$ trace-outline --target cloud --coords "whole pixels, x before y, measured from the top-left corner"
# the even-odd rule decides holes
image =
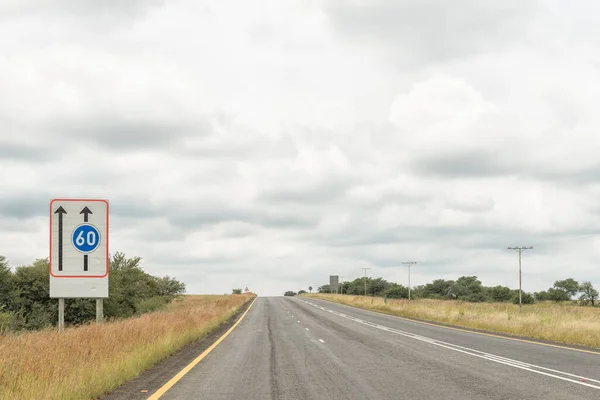
[[[471,0],[450,4],[427,1],[268,1],[263,9],[246,2],[216,2],[209,5],[181,0],[166,2],[55,2],[51,8],[34,2],[3,2],[0,29],[0,89],[0,243],[12,265],[24,264],[48,254],[48,201],[56,197],[107,197],[111,208],[111,250],[142,257],[149,272],[183,278],[191,292],[223,293],[240,286],[268,295],[324,284],[332,272],[354,279],[368,266],[372,275],[407,283],[400,261],[417,260],[413,283],[422,284],[431,279],[477,275],[487,284],[515,285],[514,254],[505,252],[505,246],[526,243],[537,247],[526,259],[526,290],[543,289],[568,273],[600,284],[600,275],[594,272],[596,244],[593,238],[555,246],[549,243],[598,232],[598,143],[600,84],[594,50],[599,39],[589,6],[532,2],[485,4]]]
[[[180,140],[187,136],[200,136],[206,133],[210,128],[201,124],[187,125],[175,122],[154,121],[151,117],[143,120],[134,121],[121,120],[118,116],[108,115],[88,119],[61,121],[52,127],[53,131],[52,135],[55,140],[59,140],[63,146],[76,145],[100,146],[113,151],[129,151],[147,148],[162,149],[177,145]]]
[[[116,0],[109,0],[98,2],[91,0],[74,1],[70,0],[63,0],[55,1],[51,4],[34,0],[9,0],[0,5],[0,13],[5,19],[10,20],[16,18],[33,15],[55,16],[62,17],[69,16],[93,22],[100,20],[105,22],[109,19],[116,20],[142,17],[150,9],[165,3],[163,0],[134,0],[123,2]]]
[[[11,217],[20,219],[24,219],[47,215],[48,211],[47,205],[49,197],[45,199],[41,198],[34,198],[24,195],[19,197],[7,198],[0,198],[0,215],[6,217]]]
[[[503,163],[503,161],[496,159],[497,155],[491,152],[473,151],[450,154],[443,154],[436,156],[429,156],[416,159],[412,165],[412,169],[418,174],[431,175],[448,178],[458,177],[462,178],[467,177],[490,177],[516,174],[519,170],[518,161],[514,161],[513,165]]]
[[[374,48],[382,57],[390,57],[401,64],[416,65],[426,62],[441,62],[464,57],[476,53],[509,46],[527,32],[527,25],[531,20],[535,1],[492,3],[484,4],[476,0],[463,0],[451,3],[426,0],[411,0],[407,1],[381,0],[372,1],[362,0],[353,1],[333,0],[327,2],[326,11],[334,26],[346,40],[362,42],[364,46]]]

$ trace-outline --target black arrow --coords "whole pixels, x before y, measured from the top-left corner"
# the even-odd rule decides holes
[[[84,214],[84,222],[88,222],[88,216],[89,214],[93,214],[91,210],[86,206],[80,213],[80,214]]]
[[[86,206],[85,206],[83,210],[79,213],[82,214],[84,214],[84,222],[88,222],[88,216],[89,214],[93,214],[91,210]],[[84,255],[84,267],[83,265],[84,271],[88,271],[88,255]]]
[[[58,271],[62,271],[63,267],[63,214],[67,214],[66,210],[61,206],[53,213],[58,215]]]

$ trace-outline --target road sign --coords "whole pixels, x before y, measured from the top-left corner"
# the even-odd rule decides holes
[[[337,275],[331,275],[330,278],[330,289],[331,293],[337,293],[338,289],[339,280],[339,276]]]
[[[109,240],[108,233],[109,209],[107,200],[63,199],[55,199],[50,202],[50,298],[104,298],[108,297],[108,246]]]

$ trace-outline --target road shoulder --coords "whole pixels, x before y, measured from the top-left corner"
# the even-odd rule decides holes
[[[125,383],[114,390],[100,398],[100,400],[137,400],[146,399],[153,393],[166,383],[178,372],[184,368],[204,351],[213,344],[239,320],[252,303],[252,298],[236,312],[236,314],[212,332],[203,338],[195,342],[189,344],[176,352],[171,356],[161,361],[143,372],[137,377],[132,380]]]

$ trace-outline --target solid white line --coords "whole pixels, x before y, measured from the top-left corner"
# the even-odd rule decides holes
[[[328,312],[364,325],[417,340],[435,345],[444,348],[479,358],[531,372],[570,382],[600,390],[600,386],[580,381],[583,380],[600,384],[600,381],[597,380],[560,371],[503,357],[473,349],[445,342],[393,328],[387,327],[357,318],[348,316],[338,312],[328,309],[323,309]],[[567,377],[579,378],[579,380],[571,379]],[[316,305],[313,306],[317,308],[323,308]]]

